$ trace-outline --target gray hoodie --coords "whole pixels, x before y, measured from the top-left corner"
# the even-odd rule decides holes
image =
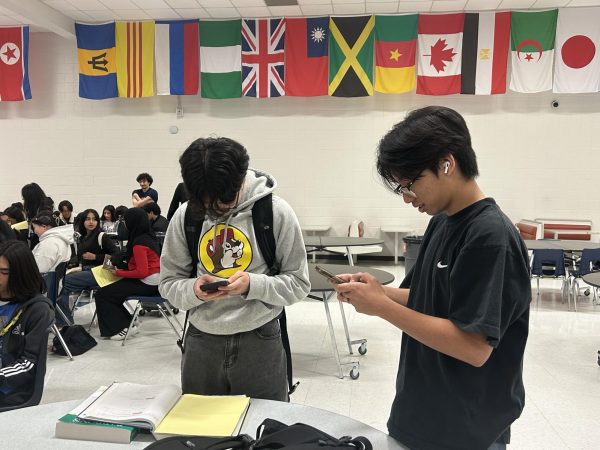
[[[39,243],[33,248],[33,254],[40,272],[47,272],[55,270],[59,263],[69,261],[71,257],[71,250],[70,245],[74,243],[74,236],[73,224],[49,228],[39,237]]]
[[[276,186],[276,182],[269,174],[249,168],[240,196],[238,205],[229,216],[219,221],[205,217],[200,237],[197,275],[208,274],[227,279],[239,270],[249,273],[250,285],[248,294],[243,296],[236,295],[213,301],[205,302],[197,298],[193,290],[195,279],[189,277],[192,267],[192,260],[187,245],[184,226],[184,220],[187,203],[180,206],[171,219],[162,250],[159,293],[175,306],[184,310],[190,310],[189,322],[200,330],[211,334],[226,335],[253,330],[276,318],[281,312],[283,307],[304,299],[310,290],[306,252],[298,220],[290,205],[279,197],[273,196],[273,230],[276,243],[276,259],[280,265],[280,273],[275,276],[267,276],[269,268],[260,252],[253,228],[252,207],[256,201],[272,192]]]

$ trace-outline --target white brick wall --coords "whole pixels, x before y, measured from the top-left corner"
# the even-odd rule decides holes
[[[374,154],[379,138],[409,110],[433,103],[458,109],[468,121],[480,166],[480,184],[487,194],[496,198],[511,219],[542,217],[592,219],[595,231],[600,227],[600,196],[595,194],[600,172],[600,144],[596,134],[600,118],[600,95],[509,94],[495,97],[453,96],[435,98],[413,94],[383,95],[360,99],[304,98],[207,100],[196,97],[181,97],[185,115],[182,119],[175,118],[176,97],[91,101],[78,98],[76,44],[49,33],[31,33],[30,72],[33,101],[0,104],[0,131],[2,138],[0,181],[0,209],[20,199],[20,186],[36,180],[55,201],[70,199],[78,211],[90,207],[101,209],[106,203],[130,205],[130,191],[138,186],[134,179],[139,172],[151,172],[165,211],[179,178],[178,156],[194,138],[215,134],[237,139],[248,148],[252,165],[271,172],[279,182],[278,194],[289,200],[304,225],[331,224],[333,234],[342,236],[353,218],[363,218],[369,236],[379,236],[380,225],[408,225],[423,230],[428,219],[382,188],[374,167]],[[393,235],[385,235],[388,255],[392,251]],[[559,109],[549,107],[552,98],[560,99]],[[179,134],[169,134],[170,125],[179,126]]]

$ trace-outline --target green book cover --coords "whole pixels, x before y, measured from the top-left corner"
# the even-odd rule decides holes
[[[55,436],[59,438],[107,442],[120,443],[130,443],[138,433],[139,429],[135,427],[108,423],[104,422],[88,421],[79,418],[73,414],[67,414],[58,419],[56,426]]]

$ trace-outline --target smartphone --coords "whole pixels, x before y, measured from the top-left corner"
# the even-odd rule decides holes
[[[103,265],[102,264],[103,269],[107,269],[108,270],[114,268],[114,267],[111,261],[111,256],[110,254],[106,254],[104,258]]]
[[[339,284],[347,282],[332,273],[321,267],[317,265],[316,264],[315,269],[319,274],[320,274],[327,278],[330,281],[336,284]]]
[[[219,281],[218,281],[201,285],[200,288],[203,291],[208,293],[212,293],[217,292],[219,287],[223,286],[227,286],[229,284],[228,280],[221,280]]]

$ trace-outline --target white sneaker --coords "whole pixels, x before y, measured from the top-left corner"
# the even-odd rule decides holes
[[[124,340],[126,335],[127,335],[128,328],[125,328],[118,333],[110,337],[110,340],[116,341],[120,341]],[[137,334],[139,330],[137,326],[133,326],[130,331],[129,333],[129,337],[131,337]]]

